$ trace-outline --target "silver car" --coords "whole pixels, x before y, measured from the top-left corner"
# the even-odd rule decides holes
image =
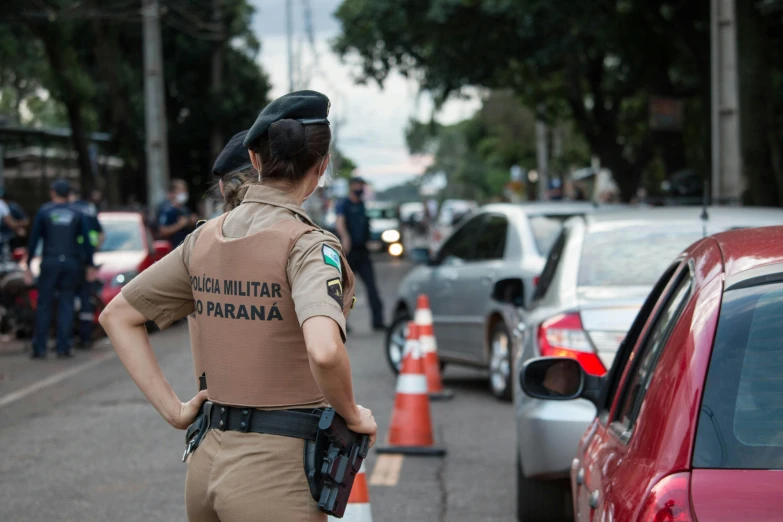
[[[457,363],[490,369],[490,389],[500,399],[511,400],[511,355],[510,332],[515,323],[514,307],[526,305],[531,299],[548,252],[561,230],[563,221],[573,216],[592,212],[596,209],[591,203],[563,203],[495,204],[482,207],[463,219],[432,260],[425,249],[418,259],[423,263],[410,272],[400,284],[393,322],[388,332],[386,346],[387,358],[393,370],[398,371],[404,345],[406,323],[413,317],[418,294],[429,295],[440,359],[444,363]]]
[[[730,229],[783,224],[783,209],[738,208],[709,208],[706,221],[699,207],[645,208],[607,213],[598,213],[568,220],[551,251],[529,310],[520,310],[521,320],[514,334],[523,347],[516,352],[513,375],[517,376],[522,364],[530,358],[549,355],[573,357],[581,362],[586,371],[601,375],[612,365],[614,356],[651,288],[675,257],[690,244],[706,235]],[[517,431],[518,467],[518,513],[520,521],[560,520],[569,515],[563,511],[570,507],[568,473],[580,438],[596,415],[594,406],[586,400],[559,402],[534,399],[521,392],[519,381],[514,378],[514,401]]]

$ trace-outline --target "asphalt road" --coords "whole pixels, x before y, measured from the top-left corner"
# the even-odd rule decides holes
[[[186,466],[181,462],[184,434],[169,427],[146,401],[105,342],[89,353],[79,353],[74,360],[30,361],[18,346],[0,347],[0,511],[1,521],[181,521],[186,519],[183,500]],[[436,439],[449,450],[446,458],[404,457],[399,473],[374,474],[378,456],[372,450],[367,465],[373,521],[514,521],[515,483],[513,410],[510,405],[496,401],[487,390],[486,378],[477,371],[448,367],[444,375],[445,385],[457,392],[454,401],[431,403]],[[353,329],[347,345],[352,364],[355,392],[358,402],[373,409],[379,424],[379,440],[385,438],[393,404],[395,380],[383,356],[384,335],[371,333],[369,315],[360,282],[357,305],[350,322]],[[194,385],[186,324],[180,324],[151,337],[166,376],[183,399],[193,395]],[[402,262],[377,262],[377,276],[387,308],[391,307],[398,283],[410,267]]]

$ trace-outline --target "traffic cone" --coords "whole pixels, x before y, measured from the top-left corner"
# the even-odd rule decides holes
[[[330,516],[328,520],[332,521],[341,520],[351,522],[372,522],[372,515],[369,494],[365,472],[365,465],[363,461],[359,472],[355,477],[353,485],[343,517],[339,519]]]
[[[453,391],[444,389],[440,371],[440,364],[437,352],[436,340],[434,335],[432,315],[427,295],[419,294],[417,302],[417,308],[415,314],[414,321],[418,327],[419,333],[419,342],[424,360],[424,365],[429,397],[433,400],[448,400],[453,399],[454,395]]]
[[[414,322],[410,322],[402,367],[397,380],[396,397],[387,441],[388,445],[377,449],[378,453],[442,456],[446,453],[445,448],[435,446],[434,441],[424,365],[418,341],[418,328]]]

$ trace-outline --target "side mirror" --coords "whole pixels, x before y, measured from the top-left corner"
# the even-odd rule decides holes
[[[154,257],[156,261],[161,259],[173,250],[172,249],[170,243],[167,241],[162,240],[158,240],[153,242],[154,253]]]
[[[503,303],[508,303],[518,307],[524,307],[524,286],[522,280],[518,278],[512,278],[510,279],[504,279],[496,282],[491,296],[492,299]]]
[[[410,250],[409,256],[412,263],[418,265],[425,265],[430,263],[431,261],[429,250],[428,248],[414,248]]]
[[[564,357],[540,357],[528,361],[524,364],[520,373],[520,384],[523,391],[528,395],[535,398],[547,400],[573,400],[581,397],[589,400],[595,404],[598,401],[604,378],[588,375],[577,360]]]

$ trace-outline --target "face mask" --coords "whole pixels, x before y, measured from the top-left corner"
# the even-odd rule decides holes
[[[186,192],[181,192],[176,195],[176,202],[180,204],[184,204],[187,203],[189,196],[190,195]]]
[[[364,192],[364,188],[357,188],[352,191],[355,196],[359,197],[363,196]]]

